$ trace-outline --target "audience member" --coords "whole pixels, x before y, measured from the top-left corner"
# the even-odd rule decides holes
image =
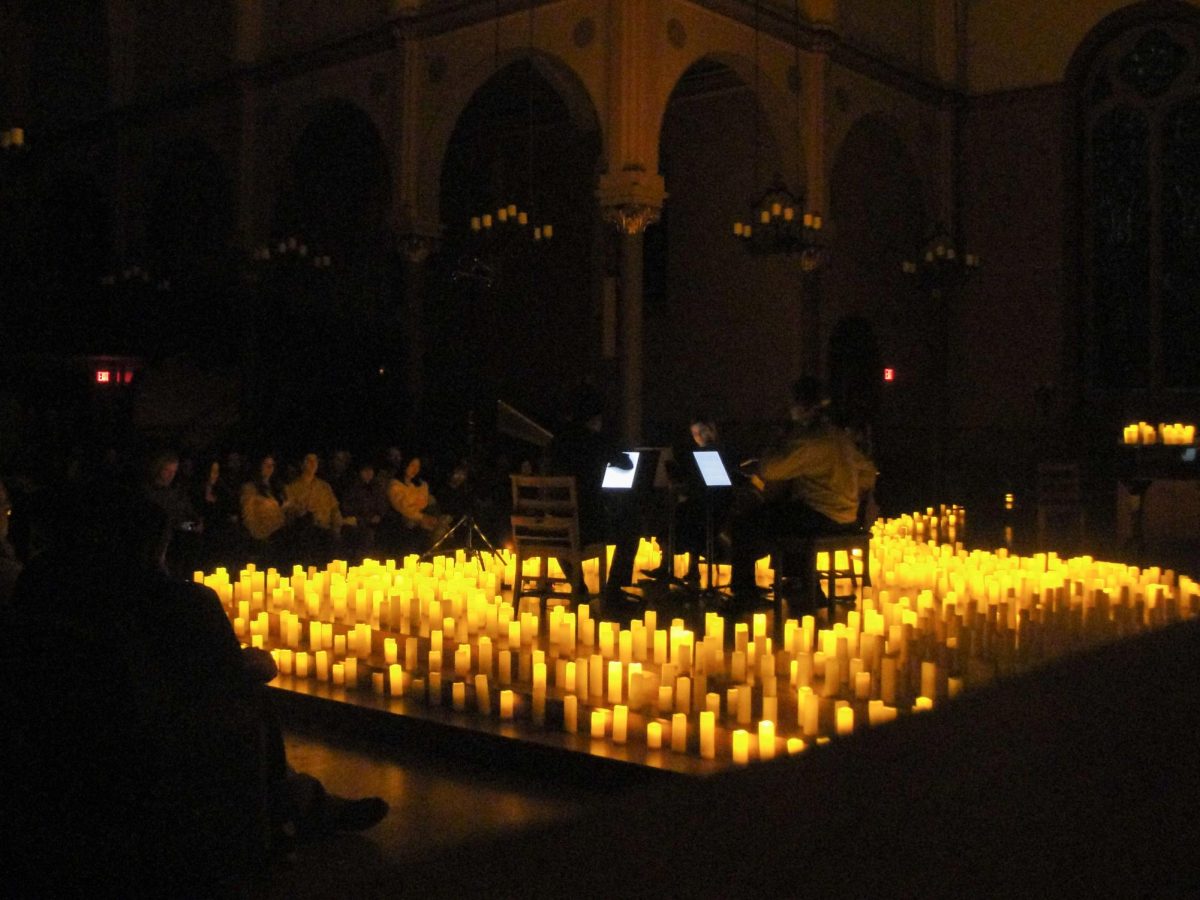
[[[349,801],[327,795],[316,780],[291,771],[262,683],[274,676],[274,664],[264,651],[243,651],[216,594],[201,585],[167,576],[162,562],[171,533],[163,510],[118,488],[98,486],[90,491],[61,491],[46,520],[48,550],[31,561],[19,580],[13,604],[13,636],[5,645],[7,759],[11,766],[3,798],[11,852],[6,878],[46,897],[97,890],[124,896],[240,896],[269,853],[289,837],[373,826],[387,813],[383,800]]]
[[[316,453],[309,453],[304,456],[299,476],[285,487],[286,501],[293,509],[295,531],[292,537],[292,546],[297,550],[300,561],[324,565],[331,557],[343,524],[343,519],[336,496],[328,483],[317,476],[320,461]]]

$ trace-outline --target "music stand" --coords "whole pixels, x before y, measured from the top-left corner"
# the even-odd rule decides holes
[[[712,495],[714,491],[732,488],[732,481],[718,451],[701,449],[692,451],[693,457],[704,484],[705,522],[705,549],[707,570],[707,586],[699,592],[701,597],[719,597],[724,596],[715,583],[714,574],[715,540],[712,505]]]
[[[476,447],[474,413],[469,411],[467,420],[468,426],[468,446],[466,460],[467,471],[465,484],[466,510],[450,528],[419,557],[423,560],[429,559],[454,535],[461,531],[465,533],[465,542],[464,551],[467,558],[476,560],[483,567],[483,551],[475,546],[475,537],[479,539],[493,557],[497,555],[497,549],[480,527],[475,514],[476,502],[475,487]]]

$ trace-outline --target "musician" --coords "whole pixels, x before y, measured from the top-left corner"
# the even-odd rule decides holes
[[[802,535],[855,528],[861,498],[874,487],[877,472],[873,463],[855,445],[847,433],[831,424],[823,414],[826,403],[819,380],[804,376],[793,385],[789,430],[783,439],[767,449],[751,468],[764,484],[764,503],[734,519],[732,530],[732,586],[737,602],[753,601],[757,596],[753,564],[766,550],[772,537],[780,535]],[[801,578],[811,578],[813,573],[802,570]]]
[[[708,519],[710,511],[714,537],[724,531],[735,491],[727,490],[711,491],[706,485],[693,456],[694,450],[707,450],[719,453],[737,489],[746,481],[745,477],[728,463],[720,443],[715,418],[698,413],[690,418],[688,439],[673,448],[668,466],[668,473],[671,481],[674,534],[673,551],[689,553],[689,567],[685,577],[691,582],[699,579],[698,557],[706,551]],[[668,543],[659,532],[659,544],[664,547],[664,559],[658,568],[643,573],[656,579],[669,579],[673,573],[673,562],[665,556]]]
[[[616,545],[605,588],[606,599],[631,599],[620,589],[632,583],[633,565],[638,543],[637,510],[628,508],[630,504],[614,500],[609,508],[601,484],[608,464],[627,469],[633,465],[631,459],[603,429],[603,400],[595,390],[585,386],[575,393],[567,421],[555,436],[548,447],[547,474],[574,476],[576,480],[581,542],[586,543],[602,540]]]

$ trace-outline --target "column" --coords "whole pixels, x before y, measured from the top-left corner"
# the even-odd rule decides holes
[[[244,249],[252,249],[265,236],[258,233],[258,221],[255,154],[258,147],[258,107],[256,90],[252,78],[244,75],[239,80],[238,94],[239,140],[237,151],[237,237]],[[249,69],[260,59],[263,36],[263,12],[259,3],[238,4],[235,40],[235,54],[237,65],[243,70]]]
[[[424,399],[424,344],[423,311],[424,284],[426,268],[425,263],[436,247],[437,239],[430,235],[412,233],[401,237],[399,247],[404,263],[404,316],[405,384],[409,399],[410,409],[414,414],[422,410]]]
[[[603,218],[617,228],[620,237],[619,272],[618,355],[621,371],[621,433],[626,442],[635,444],[641,441],[643,382],[643,255],[645,229],[658,219],[665,194],[661,176],[626,170],[615,176],[602,176],[599,194]]]

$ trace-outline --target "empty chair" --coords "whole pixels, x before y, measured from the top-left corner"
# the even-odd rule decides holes
[[[566,597],[585,594],[581,562],[595,557],[598,561],[600,586],[603,590],[607,572],[607,548],[604,542],[583,544],[580,534],[577,488],[574,476],[534,476],[512,475],[513,509],[511,520],[515,560],[513,592],[513,604],[516,609],[523,594],[536,594],[543,597]],[[571,594],[553,591],[549,563],[549,559],[557,559],[569,578]],[[527,591],[523,572],[524,560],[539,559],[536,587]]]

